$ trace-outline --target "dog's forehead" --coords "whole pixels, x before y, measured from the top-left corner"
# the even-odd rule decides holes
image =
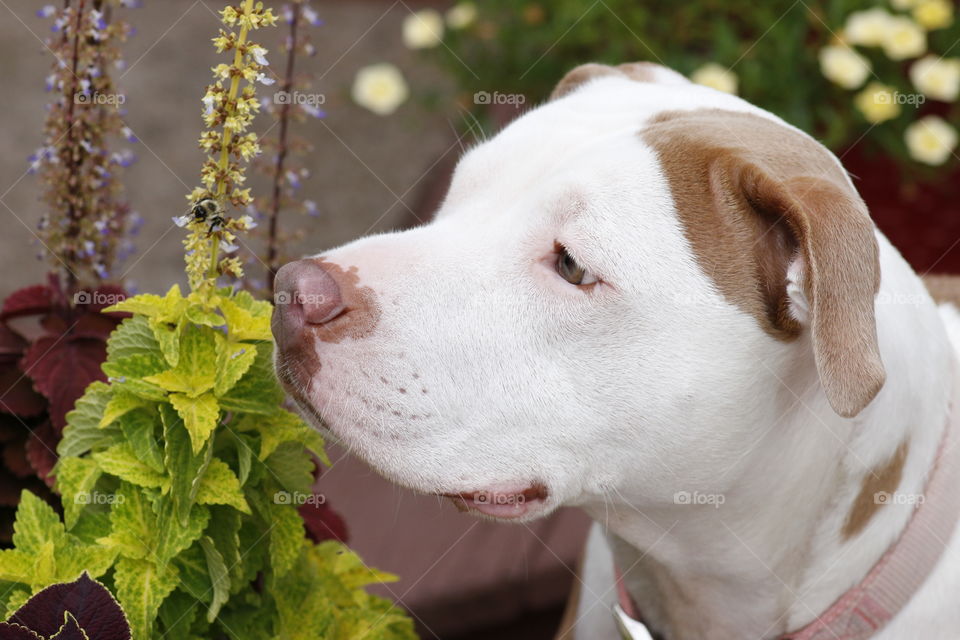
[[[541,105],[510,124],[494,137],[470,150],[460,161],[450,193],[450,201],[465,201],[476,197],[478,192],[490,194],[492,186],[501,194],[529,193],[532,187],[541,192],[550,188],[567,189],[571,182],[590,182],[591,175],[642,169],[641,163],[655,163],[654,156],[639,152],[645,144],[638,135],[644,126],[662,113],[700,109],[721,109],[754,114],[784,124],[778,118],[736,97],[690,83],[670,84],[643,82],[612,76],[596,78],[559,99]]]

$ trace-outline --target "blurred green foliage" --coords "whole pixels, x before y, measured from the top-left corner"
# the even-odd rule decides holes
[[[808,132],[835,150],[844,148],[865,137],[893,156],[907,160],[902,131],[918,117],[918,108],[906,104],[898,117],[873,128],[853,105],[855,92],[834,85],[822,75],[817,56],[821,47],[836,42],[850,13],[879,6],[898,14],[888,3],[875,0],[641,0],[557,0],[525,3],[514,0],[485,0],[476,3],[479,17],[465,30],[447,30],[443,46],[433,50],[436,57],[454,74],[467,97],[478,91],[524,94],[528,106],[544,100],[561,77],[573,67],[586,62],[619,63],[644,60],[658,62],[687,75],[710,61],[731,69],[739,78],[739,95]],[[911,61],[892,61],[878,48],[857,48],[874,66],[869,81],[878,80],[903,93],[916,93],[906,73]],[[931,53],[957,55],[960,26],[955,20],[952,26],[928,33]],[[937,113],[956,121],[957,105],[934,105]],[[921,113],[931,112],[929,100]]]

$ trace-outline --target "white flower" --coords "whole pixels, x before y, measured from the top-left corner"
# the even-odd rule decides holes
[[[393,113],[409,96],[409,89],[400,70],[392,64],[386,63],[380,63],[365,67],[357,73],[352,89],[352,96],[355,102],[379,115],[385,116]]]
[[[693,82],[730,94],[736,94],[738,87],[738,78],[734,73],[720,65],[715,63],[707,63],[696,70],[691,74],[690,78]]]
[[[257,74],[256,81],[262,84],[267,86],[275,84],[275,79],[261,72]]]
[[[867,78],[871,70],[870,62],[851,48],[844,45],[829,45],[821,49],[819,53],[819,61],[821,70],[824,76],[834,83],[846,89],[855,89],[861,86]]]
[[[956,58],[942,59],[931,54],[914,63],[908,72],[914,86],[921,92],[928,97],[946,102],[953,102],[960,94],[960,59]]]
[[[897,16],[890,19],[889,28],[882,43],[883,50],[891,60],[901,60],[918,57],[927,50],[926,32],[913,20],[904,16]]]
[[[244,215],[239,218],[238,221],[242,227],[246,230],[251,230],[257,227],[258,225],[250,215]]]
[[[866,120],[872,124],[877,124],[897,117],[902,110],[896,99],[896,93],[892,87],[876,82],[872,82],[854,98],[854,104],[863,114]]]
[[[915,20],[923,27],[928,30],[934,30],[948,27],[953,23],[954,17],[954,11],[953,4],[948,0],[921,0],[913,9],[912,13]]]
[[[890,23],[893,17],[890,13],[880,7],[862,11],[854,12],[849,15],[843,30],[843,36],[846,41],[852,44],[867,46],[879,46],[886,40],[890,27]]]
[[[958,135],[956,130],[940,117],[931,115],[924,117],[908,126],[905,133],[905,141],[910,155],[914,160],[933,166],[940,166],[949,159],[958,142]]]
[[[213,113],[214,109],[215,98],[212,93],[208,93],[202,98],[202,102],[204,105],[204,111],[205,115],[209,115]]]
[[[257,63],[263,66],[268,66],[269,63],[266,57],[267,50],[265,48],[258,46],[254,46],[249,52]]]
[[[458,30],[463,29],[469,26],[476,20],[478,13],[476,5],[471,1],[459,3],[447,11],[446,16],[446,23],[451,29]]]
[[[439,12],[433,9],[425,9],[410,14],[405,18],[402,28],[404,42],[407,47],[413,49],[430,48],[438,45],[442,40],[444,29],[443,19]]]

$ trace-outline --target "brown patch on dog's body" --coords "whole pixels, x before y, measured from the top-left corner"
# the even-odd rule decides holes
[[[326,343],[339,343],[345,338],[360,339],[369,335],[375,328],[381,316],[381,309],[375,293],[369,286],[360,286],[357,267],[353,266],[346,269],[336,263],[318,258],[317,263],[332,276],[338,285],[341,299],[344,309],[337,317],[321,325],[310,325],[310,329],[317,338]]]
[[[717,109],[661,113],[641,133],[643,140],[656,150],[675,202],[677,214],[700,266],[727,301],[754,317],[762,329],[779,340],[792,340],[803,329],[790,312],[787,291],[787,268],[796,255],[802,256],[805,272],[802,285],[811,309],[811,328],[818,371],[832,407],[846,418],[857,414],[878,392],[886,377],[878,351],[873,301],[880,282],[878,251],[872,223],[864,205],[829,152],[811,138],[761,116]]]
[[[942,274],[924,275],[922,279],[931,297],[938,303],[951,303],[960,309],[960,276]]]
[[[885,464],[868,472],[863,478],[860,492],[855,499],[842,528],[841,532],[845,540],[849,540],[863,530],[877,512],[886,502],[878,500],[878,494],[885,494],[890,497],[895,493],[901,481],[903,469],[909,448],[909,443],[905,441],[897,449],[891,457]]]

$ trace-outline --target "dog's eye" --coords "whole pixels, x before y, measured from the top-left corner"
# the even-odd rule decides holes
[[[591,273],[578,264],[569,254],[566,249],[561,247],[558,255],[556,267],[558,274],[570,283],[576,285],[588,285],[597,282],[597,278]]]

